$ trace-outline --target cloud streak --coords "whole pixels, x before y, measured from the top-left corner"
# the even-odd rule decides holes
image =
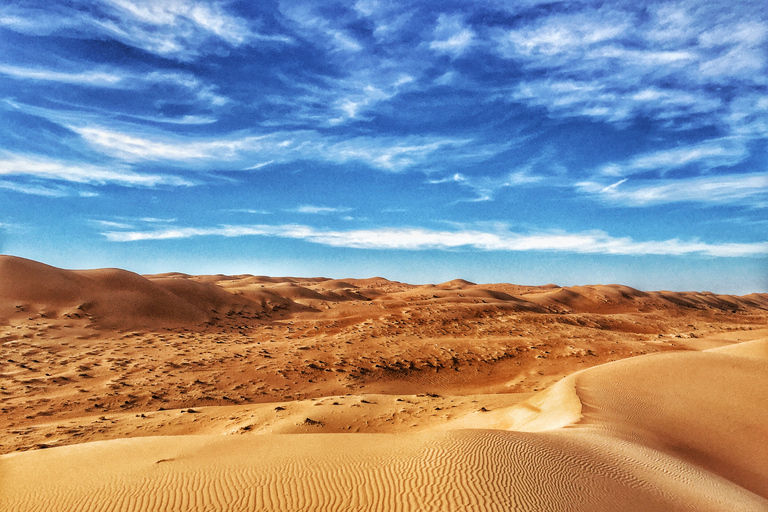
[[[322,215],[336,213],[344,213],[348,212],[352,210],[352,208],[344,207],[328,207],[312,205],[302,205],[291,211],[299,213],[310,214],[318,214]]]
[[[107,167],[50,159],[43,157],[4,153],[0,153],[0,176],[29,176],[44,179],[83,184],[104,185],[109,183],[132,187],[154,187],[159,185],[190,186],[191,182],[179,177],[170,175],[142,174],[120,166]]]
[[[704,204],[735,203],[757,198],[768,199],[768,173],[752,173],[752,174],[707,176],[670,181],[654,180],[632,180],[624,179],[607,186],[596,182],[588,181],[577,183],[576,187],[583,192],[594,195],[603,200],[619,205],[637,207],[662,204],[692,202]]]
[[[508,175],[497,178],[485,176],[468,176],[460,173],[456,173],[452,176],[446,178],[429,180],[427,183],[432,184],[440,184],[453,183],[471,189],[477,196],[469,201],[476,202],[491,201],[499,191],[505,188],[511,187],[528,185],[540,182],[545,178],[542,176],[534,176],[524,170],[510,173]]]
[[[721,139],[710,140],[675,148],[656,151],[638,155],[623,163],[608,163],[599,170],[600,174],[615,176],[626,176],[649,171],[655,171],[662,176],[668,171],[693,165],[699,171],[708,171],[718,167],[732,167],[740,163],[750,155],[742,141],[732,138]]]
[[[613,237],[602,231],[592,231],[579,233],[553,232],[526,234],[507,232],[487,232],[476,230],[444,231],[415,228],[386,228],[343,231],[318,229],[303,225],[222,225],[208,228],[190,227],[177,227],[148,231],[107,231],[102,233],[111,242],[129,242],[180,239],[205,236],[239,237],[246,236],[266,236],[301,240],[334,247],[375,250],[442,250],[475,249],[487,251],[527,252],[534,251],[591,254],[643,256],[647,255],[674,256],[697,255],[715,257],[752,257],[763,256],[768,253],[768,242],[758,243],[710,243],[693,240],[636,241],[629,237]]]
[[[11,4],[0,11],[0,26],[26,34],[44,35],[69,33],[87,37],[109,37],[136,48],[164,57],[185,61],[189,61],[199,56],[217,51],[222,47],[239,47],[257,42],[279,44],[292,43],[292,39],[282,34],[262,34],[255,30],[249,21],[227,10],[222,3],[190,0],[168,0],[164,1],[140,0],[135,1],[119,0],[102,0],[95,2],[73,2],[67,6],[58,6],[57,13],[47,12],[37,8]]]
[[[14,78],[20,79],[49,81],[68,84],[75,84],[110,88],[117,87],[123,87],[125,82],[125,76],[118,73],[107,71],[96,71],[66,72],[43,69],[26,68],[17,66],[0,65],[0,74],[4,74]]]
[[[240,162],[239,168],[255,170],[266,164],[262,162],[247,165],[250,161],[268,159],[270,163],[322,158],[327,161],[341,164],[352,161],[360,162],[377,169],[397,172],[419,165],[438,152],[444,154],[443,158],[456,157],[457,150],[469,145],[483,151],[503,150],[504,146],[479,148],[468,139],[463,140],[423,136],[397,137],[357,137],[339,141],[312,131],[278,132],[261,135],[241,135],[202,139],[144,133],[129,133],[99,126],[86,126],[68,125],[69,129],[80,135],[91,147],[103,153],[129,162],[150,161],[178,162],[203,166],[212,162],[219,168],[222,162]]]

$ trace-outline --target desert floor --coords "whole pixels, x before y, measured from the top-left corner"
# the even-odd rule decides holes
[[[116,269],[69,271],[10,256],[0,256],[0,511],[149,510],[639,510],[766,511],[768,501],[768,293],[737,297],[694,292],[643,292],[619,285],[571,287],[476,284],[458,280],[436,285],[410,285],[380,278],[339,280],[250,276],[139,275]]]

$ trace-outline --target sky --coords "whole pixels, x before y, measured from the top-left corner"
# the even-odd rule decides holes
[[[169,272],[343,277],[382,277],[414,283],[437,283],[461,277],[472,281],[570,285],[620,283],[646,290],[692,290],[743,294],[768,291],[768,14],[763,1],[594,2],[590,1],[360,1],[22,0],[0,5],[0,251],[65,268],[119,267],[142,273]]]

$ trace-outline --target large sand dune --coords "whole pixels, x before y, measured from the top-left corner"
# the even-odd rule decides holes
[[[733,297],[706,293],[644,292],[617,285],[562,288],[556,286],[478,285],[461,280],[435,285],[411,285],[378,278],[337,280],[238,276],[138,275],[120,270],[70,271],[8,256],[0,257],[0,340],[2,344],[0,414],[5,427],[0,444],[0,510],[639,510],[768,511],[768,295]]]

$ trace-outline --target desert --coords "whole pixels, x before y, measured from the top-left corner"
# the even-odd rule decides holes
[[[120,269],[66,270],[12,256],[1,256],[0,305],[2,352],[0,467],[0,509],[11,511],[54,510],[660,510],[755,511],[768,509],[768,327],[768,295],[729,296],[694,292],[644,292],[617,284],[574,287],[477,284],[459,280],[433,285],[412,285],[378,278],[337,280],[318,278],[167,274],[142,276]]]
[[[562,1],[400,0],[5,0],[0,12],[0,512],[295,511],[768,512],[768,11],[765,0]]]

